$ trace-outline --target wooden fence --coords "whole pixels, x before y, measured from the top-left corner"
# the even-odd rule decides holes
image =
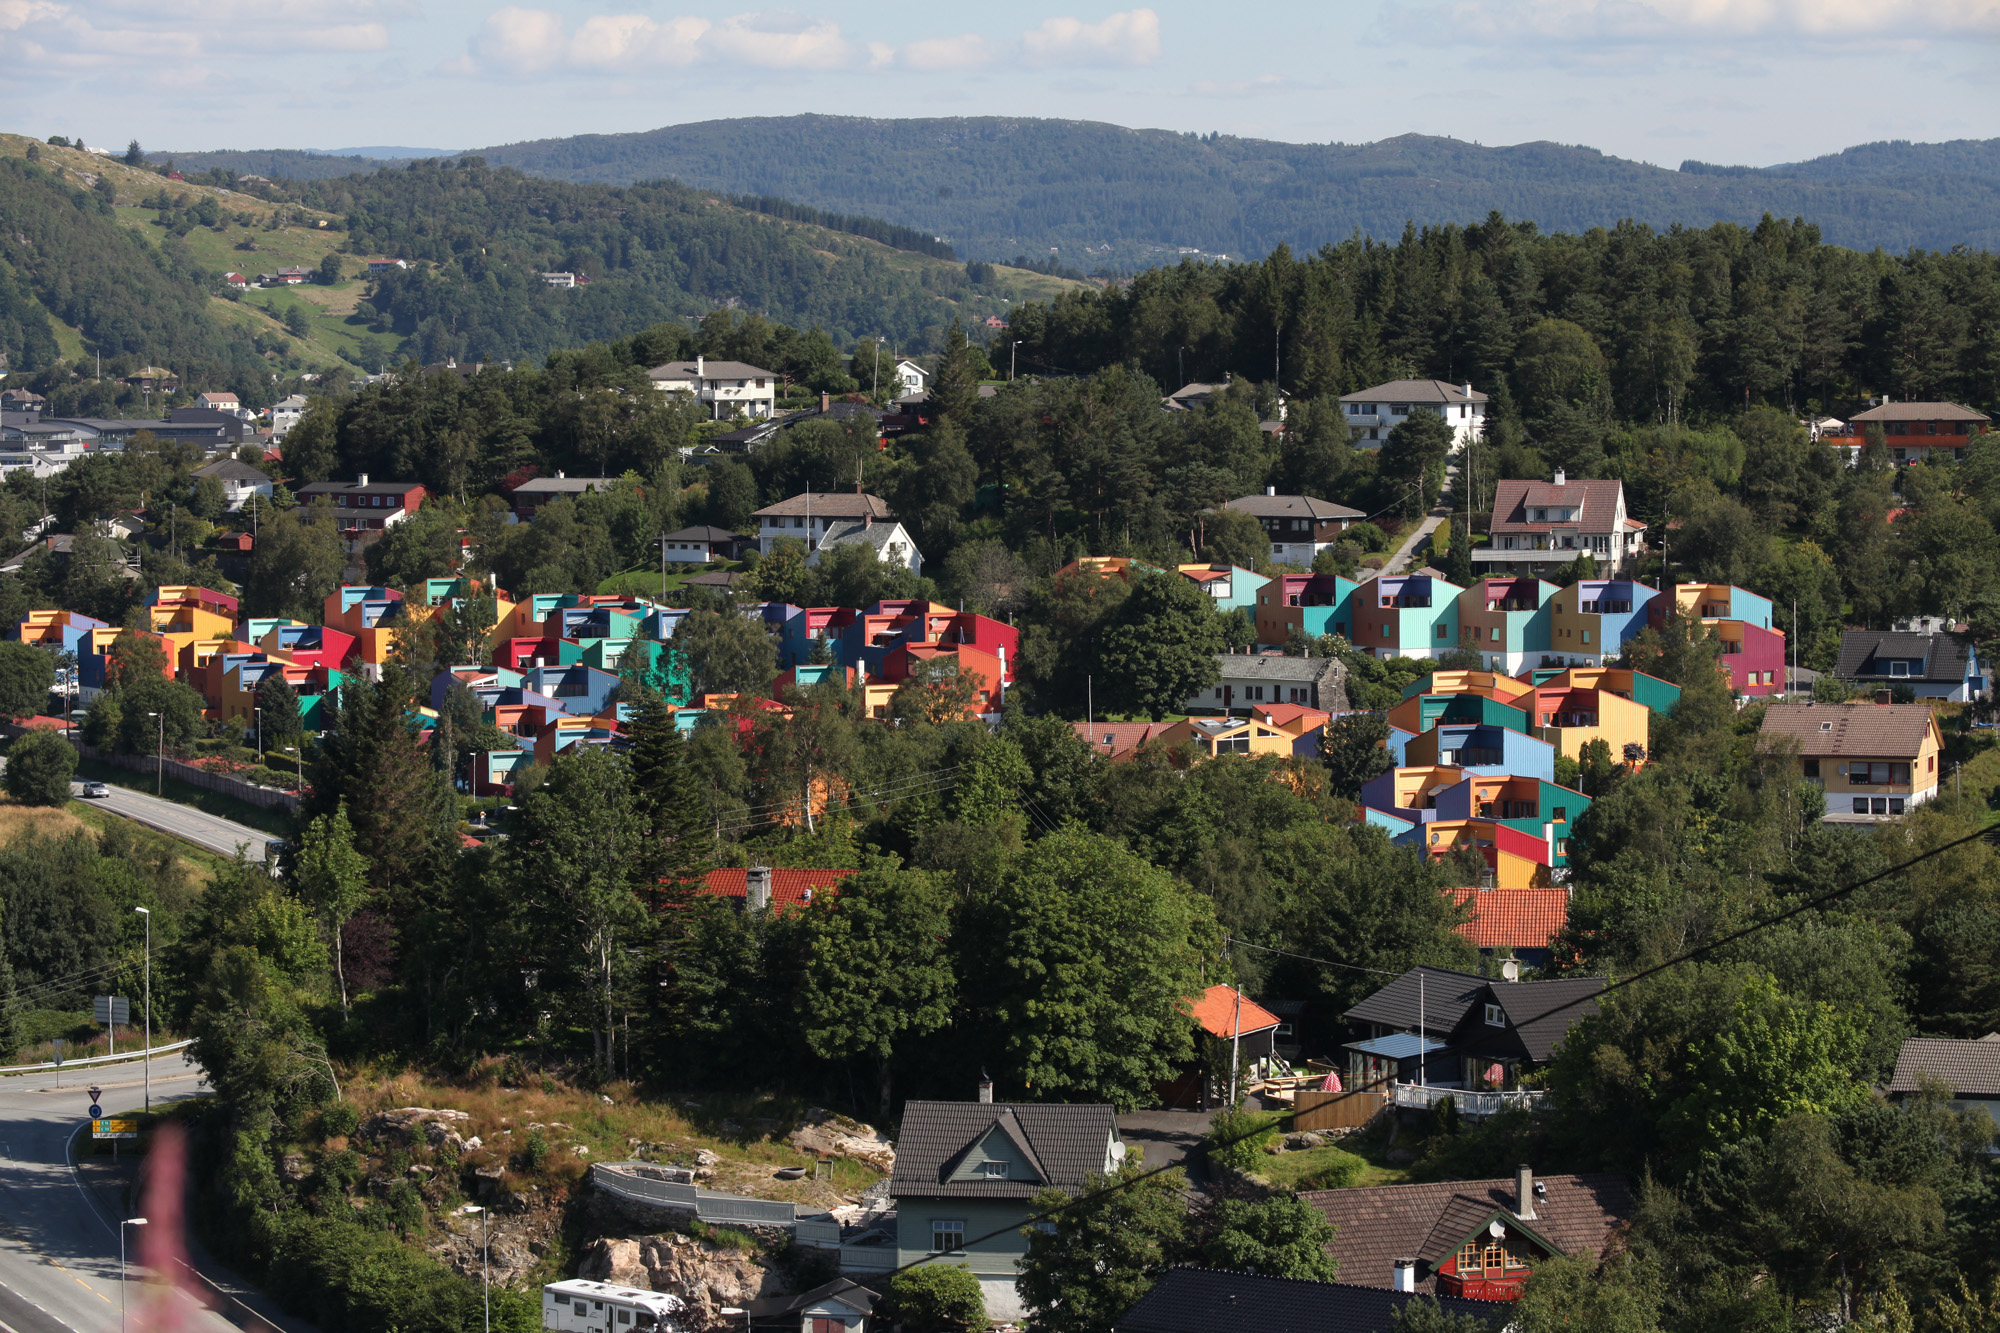
[[[1317,1089],[1300,1089],[1295,1096],[1292,1129],[1297,1132],[1360,1127],[1374,1118],[1388,1102],[1384,1090],[1372,1088],[1352,1093],[1321,1091]]]

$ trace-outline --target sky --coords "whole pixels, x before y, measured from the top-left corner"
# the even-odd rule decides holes
[[[2000,0],[1239,0],[1234,5],[1167,0],[1128,10],[1049,4],[955,6],[894,0],[797,0],[796,8],[749,10],[677,0],[0,0],[0,129],[120,146],[136,136],[148,150],[396,145],[455,150],[535,138],[641,130],[690,121],[810,112],[888,117],[999,115],[1052,117],[1300,142],[1365,142],[1414,131],[1494,145],[1548,139],[1671,167],[1686,158],[1751,166],[1798,160],[1881,139],[1932,141],[2000,135],[2000,89],[1987,71],[2000,48]]]

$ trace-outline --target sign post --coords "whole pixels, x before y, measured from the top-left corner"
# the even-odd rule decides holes
[[[95,996],[92,1001],[94,1021],[107,1027],[110,1038],[110,1053],[115,1055],[116,1028],[121,1025],[130,1026],[130,1000],[122,996]]]
[[[57,1070],[57,1087],[61,1088],[60,1077],[60,1071],[64,1056],[63,1055],[65,1043],[63,1038],[56,1038],[52,1040],[53,1054],[53,1061]]]

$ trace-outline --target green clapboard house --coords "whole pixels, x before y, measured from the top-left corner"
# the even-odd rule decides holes
[[[968,1267],[981,1282],[991,1317],[1016,1320],[1022,1312],[1013,1282],[1027,1243],[1022,1233],[1035,1194],[1052,1186],[1075,1192],[1090,1175],[1113,1170],[1125,1154],[1113,1109],[1106,1105],[1023,1104],[914,1101],[906,1104],[889,1191],[895,1201],[899,1266],[926,1259]]]

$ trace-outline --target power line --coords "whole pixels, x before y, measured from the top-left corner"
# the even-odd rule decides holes
[[[1319,965],[1343,968],[1380,976],[1397,977],[1405,973],[1366,967],[1354,964],[1322,959],[1259,945],[1225,935],[1225,943],[1240,946]]]

